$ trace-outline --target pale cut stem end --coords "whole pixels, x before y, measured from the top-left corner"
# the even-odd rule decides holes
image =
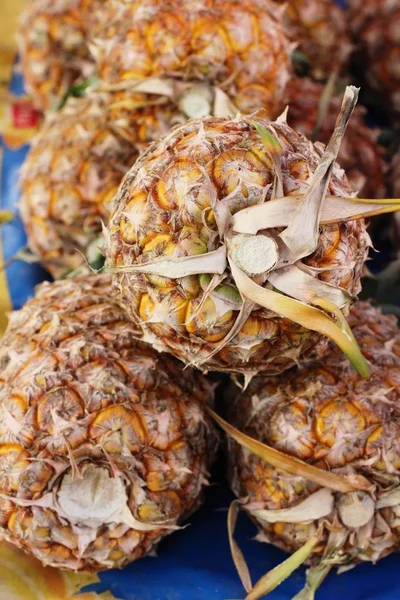
[[[234,237],[234,244],[233,259],[242,270],[250,276],[257,276],[268,272],[275,266],[278,260],[278,252],[276,243],[272,239],[265,236],[243,236],[239,235]]]

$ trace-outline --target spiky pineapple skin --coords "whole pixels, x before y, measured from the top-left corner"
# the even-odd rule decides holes
[[[348,0],[349,14],[348,13],[350,27],[352,32],[356,49],[356,65],[359,73],[379,100],[379,106],[381,110],[391,109],[397,117],[400,112],[400,72],[399,68],[400,54],[400,7],[397,1],[389,0]]]
[[[136,340],[137,329],[113,299],[108,275],[72,278],[41,286],[36,295],[22,310],[11,315],[9,326],[0,345],[0,537],[32,553],[46,564],[73,570],[97,570],[121,566],[152,551],[160,540],[172,530],[162,525],[175,526],[198,506],[216,445],[215,433],[205,413],[205,404],[212,402],[212,388],[201,375],[182,369],[179,363],[167,355],[159,355],[148,346]],[[124,487],[127,496],[130,514],[140,521],[149,524],[149,531],[141,531],[120,522],[89,522],[93,514],[71,521],[61,511],[61,493],[66,477],[76,481],[93,467],[113,477],[114,486]]]
[[[385,181],[385,166],[382,149],[377,142],[379,131],[366,125],[365,120],[366,109],[359,104],[353,113],[351,118],[338,155],[338,162],[345,172],[354,190],[359,192],[359,197],[372,198],[379,198],[384,197],[386,188]],[[336,118],[341,106],[341,94],[332,94],[328,109],[318,132],[315,132],[317,122],[319,105],[324,89],[323,85],[308,78],[294,78],[289,83],[286,90],[286,102],[289,106],[288,117],[289,125],[310,139],[314,137],[325,144],[327,144],[334,129]]]
[[[400,462],[400,333],[395,316],[385,316],[367,302],[358,302],[351,311],[349,320],[359,344],[370,364],[372,375],[369,381],[362,380],[333,345],[321,361],[311,361],[281,378],[255,378],[244,393],[237,391],[235,400],[227,410],[230,422],[246,434],[288,454],[333,473],[348,474],[354,473],[361,474],[377,487],[372,499],[378,501],[399,484]],[[230,468],[232,488],[239,497],[247,498],[247,508],[282,509],[294,507],[321,488],[299,476],[292,476],[272,466],[230,441],[228,457]],[[398,523],[399,506],[395,501],[380,509],[375,507],[374,515],[366,525],[347,529],[348,536],[341,555],[345,563],[356,563],[362,561],[375,561],[398,549],[400,538]],[[347,532],[337,506],[352,494],[336,492],[333,512],[319,520],[310,520],[296,523],[284,522],[269,523],[255,519],[260,532],[259,539],[276,545],[292,553],[303,545],[325,521],[328,525],[320,544],[309,560],[309,564],[318,564],[327,542],[329,530]]]
[[[244,113],[249,113],[262,107],[272,115],[280,105],[285,85],[290,73],[290,45],[283,31],[279,12],[270,0],[198,0],[191,2],[184,0],[111,0],[108,5],[109,15],[106,26],[100,27],[93,45],[93,50],[102,80],[110,84],[115,84],[155,77],[171,77],[178,81],[192,83],[201,81],[222,87],[238,109]]]
[[[305,55],[309,62],[313,75],[318,79],[324,79],[333,71],[345,72],[352,47],[349,37],[345,13],[333,0],[291,0],[287,2],[281,0],[274,1],[284,6],[283,19],[288,36],[296,45],[297,49]]]
[[[20,207],[30,247],[55,278],[82,265],[89,246],[100,236],[103,222],[107,222],[111,209],[111,202],[123,177],[147,143],[169,130],[175,113],[171,105],[151,106],[150,99],[134,93],[121,107],[119,94],[92,94],[89,98],[71,99],[62,110],[48,116],[42,129],[34,141],[21,171],[21,194]]]
[[[241,117],[234,119],[213,119],[195,120],[174,129],[161,141],[150,146],[127,175],[116,198],[115,209],[109,223],[106,241],[108,264],[114,272],[114,281],[126,309],[156,347],[170,352],[188,364],[201,364],[202,369],[243,373],[264,371],[274,375],[294,365],[299,358],[313,351],[321,336],[279,317],[271,311],[255,308],[237,335],[212,358],[207,358],[216,346],[230,331],[238,315],[238,306],[231,300],[224,301],[222,291],[211,292],[205,303],[201,277],[193,276],[174,280],[163,277],[129,272],[129,267],[157,259],[200,255],[217,249],[222,241],[219,237],[214,209],[225,204],[231,213],[271,199],[274,168],[253,125],[254,120],[265,127],[268,121]],[[318,249],[304,261],[322,280],[342,287],[354,294],[360,290],[360,275],[369,242],[363,221],[351,221],[339,225],[321,226]],[[321,145],[315,145],[283,123],[273,123],[274,132],[283,149],[281,160],[284,194],[305,193],[323,152]],[[328,189],[332,195],[353,195],[343,172],[336,166]],[[224,283],[238,293],[228,267]]]
[[[70,86],[81,77],[85,78],[94,72],[94,62],[90,54],[87,43],[89,30],[97,24],[100,17],[102,4],[101,0],[34,0],[28,2],[21,19],[19,38],[22,61],[22,68],[27,88],[39,109],[44,110],[51,108],[53,104],[65,94]]]

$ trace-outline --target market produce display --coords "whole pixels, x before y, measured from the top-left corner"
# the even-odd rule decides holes
[[[101,14],[102,0],[29,0],[22,15],[19,37],[23,71],[27,87],[39,109],[48,110],[67,93],[71,85],[92,75],[95,70],[94,62],[88,48],[89,36]]]
[[[332,0],[291,0],[287,3],[283,0],[273,0],[282,6],[284,26],[289,37],[293,42],[298,55],[293,62],[299,71],[305,70],[310,72],[318,79],[322,79],[334,72],[344,72],[348,64],[352,49],[345,12]]]
[[[111,202],[125,173],[134,162],[145,143],[167,132],[171,124],[172,109],[165,106],[145,108],[125,107],[122,114],[116,97],[103,93],[84,98],[71,99],[60,111],[49,115],[34,142],[21,171],[21,195],[20,208],[27,232],[30,247],[55,278],[84,264],[91,245],[95,250],[102,228],[102,222],[106,223],[111,210]]]
[[[100,80],[114,89],[139,89],[173,97],[189,117],[198,117],[220,112],[220,91],[228,95],[235,108],[244,113],[249,113],[262,108],[271,116],[280,107],[286,82],[290,76],[290,56],[292,47],[284,32],[281,13],[271,0],[198,0],[194,2],[149,0],[110,0],[107,4],[107,15],[97,30],[92,49],[98,67]]]
[[[19,21],[20,61],[15,61],[7,26],[0,47],[0,170],[0,594],[13,600],[68,600],[75,590],[79,599],[218,600],[229,598],[292,600],[332,600],[345,595],[337,577],[323,586],[326,577],[364,563],[349,576],[355,590],[351,600],[363,600],[366,574],[384,571],[389,556],[399,550],[400,421],[398,417],[400,350],[399,315],[400,181],[399,83],[396,59],[399,52],[400,11],[396,3],[318,0],[35,0],[13,9],[7,0],[6,14]],[[258,529],[259,555],[243,539],[243,523]],[[371,600],[393,600],[400,591],[396,579],[393,595],[371,591]],[[44,277],[40,264],[54,280],[33,289],[32,282]],[[307,566],[305,587],[301,588],[301,565]],[[90,582],[101,587],[81,591]]]
[[[372,93],[371,97],[383,112],[392,111],[397,117],[400,112],[400,74],[399,70],[400,48],[400,7],[397,1],[389,0],[348,0],[349,10],[349,28],[353,37],[356,51],[355,56],[357,68],[356,73],[358,80],[369,86]]]
[[[318,306],[318,298],[331,302],[346,313],[352,296],[359,292],[361,271],[367,255],[369,240],[363,220],[348,220],[352,216],[359,218],[364,213],[360,203],[352,201],[353,192],[342,171],[334,164],[324,163],[330,174],[325,205],[330,214],[322,217],[311,205],[316,200],[320,204],[325,194],[323,182],[319,200],[314,190],[323,150],[292,129],[281,119],[277,122],[242,117],[231,119],[208,119],[190,122],[171,131],[166,138],[146,151],[127,175],[116,198],[106,237],[108,265],[115,273],[114,279],[125,307],[155,347],[169,351],[185,362],[205,369],[251,374],[264,370],[271,374],[285,370],[310,353],[321,339],[316,333],[336,328],[334,320],[325,321],[325,313],[310,305]],[[297,211],[302,199],[313,195],[309,208],[290,229],[290,211]],[[311,223],[311,240],[300,239]],[[346,219],[338,208],[339,197],[346,213]],[[314,317],[307,329],[307,315]],[[349,346],[354,362],[359,360]]]

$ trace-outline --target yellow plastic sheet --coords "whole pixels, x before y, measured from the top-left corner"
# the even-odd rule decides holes
[[[98,577],[94,574],[86,573],[64,573],[50,567],[43,567],[39,561],[25,554],[20,550],[9,544],[0,542],[0,600],[117,600],[109,591],[99,594],[92,592],[81,592],[82,588],[99,581]]]

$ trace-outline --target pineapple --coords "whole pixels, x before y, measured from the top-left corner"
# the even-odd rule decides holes
[[[86,78],[94,72],[94,62],[89,52],[88,43],[89,32],[98,21],[100,8],[102,4],[101,0],[30,0],[27,4],[21,20],[19,36],[23,72],[27,88],[38,109],[45,110],[51,108],[55,102],[63,97],[73,83],[82,78]]]
[[[115,201],[115,208],[106,231],[107,263],[126,310],[143,329],[146,339],[157,348],[170,352],[185,362],[203,369],[242,373],[249,377],[258,372],[278,373],[296,364],[300,357],[309,356],[321,340],[321,333],[335,340],[365,375],[365,365],[348,330],[341,310],[347,313],[353,297],[360,289],[360,275],[370,245],[362,215],[399,208],[399,203],[385,206],[357,201],[344,173],[334,161],[347,120],[355,101],[356,91],[348,87],[335,133],[325,153],[321,144],[313,144],[286,124],[283,117],[272,123],[259,117],[211,118],[191,121],[172,130],[165,138],[149,147],[124,179]]]
[[[131,95],[129,104],[121,104],[118,94],[93,94],[88,98],[70,99],[62,110],[48,116],[44,126],[36,138],[23,166],[21,181],[21,212],[27,232],[30,247],[55,278],[82,265],[91,245],[95,246],[101,233],[102,221],[106,222],[110,211],[111,201],[125,173],[134,162],[140,150],[152,139],[169,130],[175,112],[170,104],[152,105],[150,96]]]
[[[52,284],[45,283],[20,312],[13,313],[0,348],[0,537],[33,554],[45,564],[72,570],[98,570],[121,566],[151,552],[162,538],[177,528],[182,519],[198,507],[216,445],[216,434],[205,412],[205,406],[212,401],[212,386],[200,375],[184,369],[169,355],[158,355],[150,347],[135,339],[137,329],[111,297],[109,275],[69,278]]]
[[[218,92],[224,91],[237,109],[247,114],[262,107],[271,115],[278,109],[282,100],[285,85],[290,75],[290,62],[291,46],[283,31],[279,9],[269,0],[174,0],[108,0],[108,17],[96,31],[91,48],[97,64],[101,82],[115,89],[129,89],[140,84],[142,90],[147,86],[152,90],[158,89],[159,95],[172,94],[191,117],[216,114],[209,108],[215,101],[218,105]]]
[[[379,130],[366,126],[365,119],[366,109],[359,104],[354,112],[338,156],[338,161],[344,170],[354,190],[359,192],[360,196],[375,198],[383,197],[386,191],[385,180],[385,164],[383,158],[382,148],[377,141]],[[334,128],[336,117],[341,104],[340,95],[334,94],[327,99],[323,98],[329,90],[319,83],[315,82],[308,78],[294,78],[289,82],[286,92],[286,101],[289,106],[288,119],[288,124],[311,139],[317,139],[326,144]],[[321,112],[325,113],[321,119],[321,127],[318,126]]]
[[[230,439],[228,456],[232,488],[237,496],[244,498],[242,506],[260,528],[258,540],[274,544],[291,553],[298,551],[306,544],[314,546],[308,557],[308,584],[295,600],[315,598],[313,593],[331,568],[336,565],[344,569],[363,561],[375,562],[399,548],[399,513],[400,425],[398,406],[400,402],[400,333],[395,316],[385,316],[367,302],[358,302],[353,309],[349,319],[356,337],[371,365],[371,379],[367,382],[361,379],[332,345],[322,361],[310,362],[282,377],[254,379],[245,393],[239,393],[228,411],[228,418],[234,429],[222,421],[222,425],[238,443]],[[251,450],[251,438],[265,444],[265,460]],[[282,460],[277,459],[277,451],[282,454]],[[261,596],[254,594],[247,597],[254,599]]]
[[[334,0],[274,0],[284,7],[283,19],[289,38],[296,43],[296,48],[305,58],[314,77],[318,79],[323,79],[333,71],[341,72],[346,69],[352,47],[347,30],[347,19],[345,13]],[[302,66],[300,62],[297,66]]]
[[[380,110],[390,108],[395,115],[400,114],[400,71],[399,67],[400,53],[400,6],[398,2],[391,0],[348,0],[349,10],[348,18],[356,47],[356,54],[355,58],[358,74],[362,76],[372,92],[377,97]]]

